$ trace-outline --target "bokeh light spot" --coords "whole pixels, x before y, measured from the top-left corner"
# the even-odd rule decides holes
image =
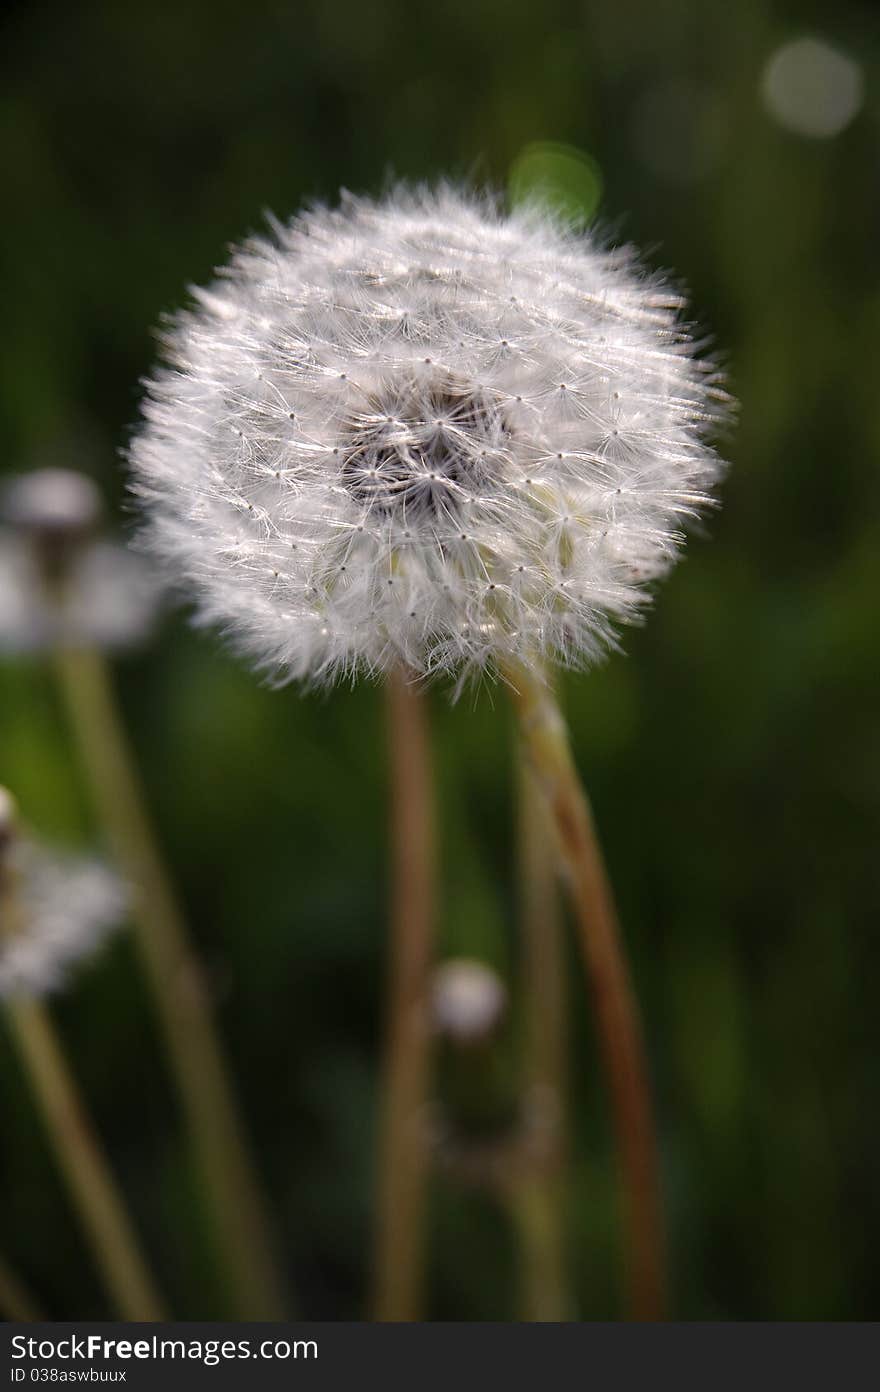
[[[822,40],[804,37],[787,43],[775,51],[767,63],[762,78],[762,92],[766,107],[779,123],[793,132],[815,138],[829,138],[837,135],[849,125],[862,105],[864,89],[863,73],[859,63]]]
[[[541,202],[575,224],[584,226],[595,214],[602,195],[602,175],[598,165],[592,157],[573,146],[558,142],[533,142],[524,147],[512,164],[509,177],[509,196],[512,205]]]

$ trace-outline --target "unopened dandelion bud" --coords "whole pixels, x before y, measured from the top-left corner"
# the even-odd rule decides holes
[[[586,666],[611,645],[617,628],[642,613],[652,585],[674,564],[687,522],[705,507],[721,466],[706,436],[725,404],[719,381],[682,318],[683,302],[662,277],[644,271],[631,249],[611,249],[536,206],[505,215],[492,200],[441,189],[394,192],[380,203],[346,197],[338,210],[317,208],[238,249],[215,283],[178,317],[164,338],[167,366],[149,382],[143,422],[129,450],[135,488],[146,513],[145,539],[196,602],[199,621],[220,625],[258,665],[276,677],[320,681],[360,671],[382,673],[399,663],[418,676],[502,669],[522,657]]]
[[[507,991],[497,973],[480,961],[462,958],[445,961],[434,973],[431,996],[433,1021],[437,1033],[461,1045],[471,1044],[487,1038],[503,1020],[507,1005]]]
[[[434,1116],[453,1148],[470,1152],[472,1145],[488,1142],[492,1147],[515,1126],[518,1109],[518,1086],[515,1054],[507,1024],[508,989],[496,971],[480,960],[465,958],[446,959],[433,973],[431,985],[431,1017],[435,1035]]]

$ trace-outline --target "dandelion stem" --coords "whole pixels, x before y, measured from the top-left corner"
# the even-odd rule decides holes
[[[282,1290],[272,1258],[267,1220],[248,1156],[244,1136],[211,1013],[206,985],[157,848],[105,661],[97,650],[65,647],[56,653],[57,669],[95,802],[119,864],[136,892],[137,940],[208,1198],[214,1229],[231,1285],[236,1316],[245,1320],[284,1318]]]
[[[5,1260],[0,1255],[0,1314],[4,1320],[19,1322],[36,1322],[44,1320],[45,1316],[38,1306],[18,1275],[14,1272]]]
[[[423,1292],[423,1245],[428,1158],[421,1114],[425,1104],[429,1053],[428,991],[434,929],[434,862],[430,759],[425,697],[404,669],[393,670],[387,684],[391,777],[391,848],[392,914],[377,1205],[374,1312],[380,1321],[412,1321],[420,1318]]]
[[[121,1196],[69,1070],[46,1007],[37,999],[21,997],[8,1000],[6,1006],[12,1033],[37,1096],[60,1167],[71,1192],[106,1286],[122,1318],[135,1321],[167,1319],[163,1304],[149,1274]]]
[[[524,1075],[526,1093],[541,1109],[546,1129],[541,1149],[516,1186],[511,1200],[519,1244],[522,1319],[533,1321],[563,1321],[573,1317],[566,1277],[563,1213],[564,1184],[566,1069],[566,1002],[562,923],[557,885],[555,842],[543,795],[529,760],[520,752],[518,763],[518,857],[522,954],[521,973],[524,989],[526,1020]]]
[[[520,1319],[531,1322],[561,1322],[571,1318],[561,1253],[561,1219],[558,1189],[542,1175],[533,1174],[518,1179],[510,1189],[509,1210],[514,1222],[518,1247]]]
[[[663,1319],[666,1301],[665,1249],[658,1153],[640,1020],[622,945],[613,898],[595,833],[590,807],[573,762],[566,726],[552,691],[542,675],[521,665],[506,670],[517,712],[522,741],[552,813],[556,829],[560,859],[572,899],[584,961],[594,1003],[597,1031],[611,1098],[620,1164],[625,1216],[626,1259],[631,1318],[645,1321]]]

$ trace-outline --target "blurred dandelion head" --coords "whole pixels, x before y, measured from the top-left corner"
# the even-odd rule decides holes
[[[69,469],[45,468],[21,475],[8,485],[5,492],[3,513],[5,521],[33,540],[52,570],[61,569],[71,550],[81,544],[97,527],[101,512],[100,496],[94,483],[85,475]]]
[[[8,482],[0,498],[0,652],[39,652],[59,644],[84,644],[113,649],[134,645],[146,637],[154,622],[160,590],[152,568],[141,555],[99,537],[101,503],[97,488],[87,476],[71,470],[47,467],[21,475]]]
[[[111,931],[120,926],[126,915],[129,896],[121,880],[101,862],[52,851],[15,830],[15,804],[5,789],[0,790],[0,999],[20,995],[41,995],[59,988],[75,964],[94,955]]]
[[[503,982],[494,970],[480,961],[466,958],[457,958],[446,961],[436,969],[433,975],[431,993],[432,1018],[436,1032],[460,1044],[469,1044],[483,1039],[495,1029],[503,1018],[507,1004],[507,993]]]
[[[339,210],[315,209],[238,249],[209,290],[195,290],[195,306],[177,317],[165,335],[166,366],[149,382],[143,422],[129,449],[135,488],[145,511],[145,540],[196,600],[199,621],[222,626],[257,664],[278,679],[323,680],[403,663],[418,674],[475,672],[527,656],[583,666],[603,653],[619,624],[633,619],[678,553],[683,523],[703,507],[721,466],[706,437],[725,400],[715,369],[700,357],[681,316],[682,302],[662,278],[642,269],[631,249],[610,249],[534,202],[505,216],[493,200],[445,188],[395,192],[380,203],[345,196]]]

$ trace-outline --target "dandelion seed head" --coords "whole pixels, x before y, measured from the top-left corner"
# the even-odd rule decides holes
[[[132,646],[145,639],[154,624],[161,590],[153,566],[139,553],[101,537],[98,532],[102,509],[99,492],[89,477],[72,470],[46,467],[10,479],[0,497],[0,653],[39,653],[59,644],[92,645],[111,650]]]
[[[0,999],[21,995],[39,996],[61,988],[76,965],[95,954],[111,932],[124,922],[130,897],[122,881],[101,861],[58,852],[14,831],[15,805],[6,790],[0,788],[0,897],[3,911],[0,921]]]
[[[326,680],[403,663],[419,675],[473,673],[525,655],[577,667],[599,658],[621,624],[635,619],[679,552],[683,525],[706,505],[721,465],[707,438],[725,403],[719,379],[682,320],[682,303],[661,277],[644,272],[631,249],[610,249],[535,206],[504,214],[492,200],[446,188],[395,192],[380,203],[345,196],[339,209],[316,208],[239,248],[213,284],[167,327],[164,365],[148,385],[143,421],[129,448],[134,488],[144,508],[144,540],[195,600],[199,622],[222,626],[245,653],[277,679]]]
[[[85,475],[76,471],[58,468],[43,468],[21,475],[9,483],[4,492],[2,513],[5,521],[31,533],[55,536],[73,535],[79,537],[89,532],[97,525],[101,512],[101,499],[95,484]]]

